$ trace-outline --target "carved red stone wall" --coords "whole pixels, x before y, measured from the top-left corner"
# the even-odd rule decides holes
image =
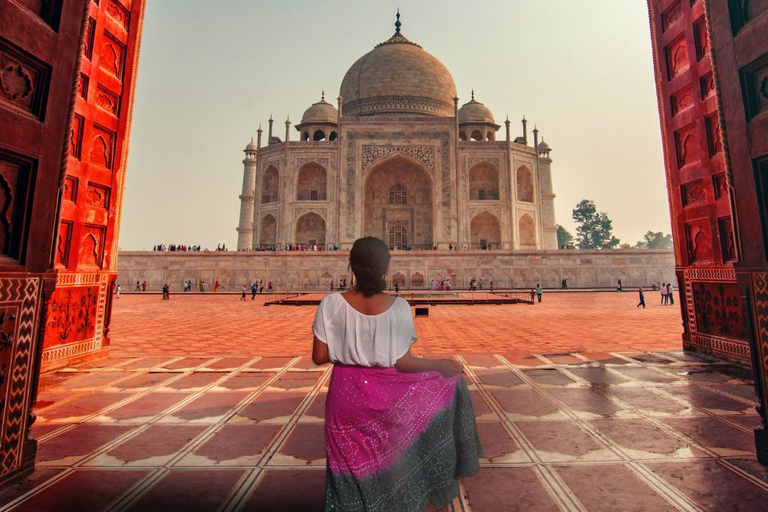
[[[104,317],[112,298],[111,287],[116,275],[117,242],[136,70],[143,17],[144,0],[95,0],[90,3],[86,21],[82,63],[77,80],[77,94],[74,117],[70,131],[71,146],[67,162],[55,255],[55,266],[58,271],[55,291],[49,307],[44,341],[43,364],[46,369],[95,355],[108,345],[108,318]]]
[[[0,436],[0,484],[33,470],[36,443],[27,436],[34,419],[30,409],[35,399],[41,352],[42,325],[55,280],[52,264],[57,227],[58,197],[64,166],[63,159],[71,139],[68,128],[73,125],[72,98],[85,10],[85,0],[0,0]]]
[[[734,265],[739,297],[744,305],[744,325],[752,353],[756,392],[761,405],[758,409],[763,423],[754,430],[758,461],[768,465],[768,434],[766,413],[768,409],[768,36],[768,0],[702,0],[706,5],[710,44],[713,56],[713,73],[714,89],[718,102],[718,116],[708,117],[710,152],[721,152],[726,156],[725,179],[731,191],[733,247],[725,247],[722,251],[732,250],[736,260]],[[726,127],[716,139],[715,125]],[[728,231],[723,225],[720,232]]]
[[[703,0],[648,0],[659,108],[676,260],[677,274],[682,297],[680,302],[684,320],[683,344],[685,348],[705,351],[726,357],[749,360],[749,347],[744,330],[722,326],[720,314],[735,315],[735,308],[725,305],[733,302],[738,294],[733,264],[736,260],[736,248],[732,225],[732,214],[723,143],[712,65],[708,25]]]

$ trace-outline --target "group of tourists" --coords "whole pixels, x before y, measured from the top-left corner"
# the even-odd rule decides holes
[[[430,288],[436,291],[451,291],[451,285],[450,278],[443,280],[430,280]]]
[[[661,305],[674,305],[673,287],[671,283],[662,283],[660,287],[660,295]]]
[[[476,291],[477,289],[484,290],[484,282],[482,277],[478,280],[471,278],[469,285],[469,291]],[[494,288],[493,285],[493,281],[489,281],[489,288],[491,292]]]
[[[339,291],[343,291],[346,290],[347,286],[347,279],[345,278],[341,278],[338,283],[338,287],[337,287]],[[330,282],[330,292],[334,291],[334,282],[332,279]]]
[[[147,287],[147,283],[148,282],[144,281],[140,283],[137,279],[135,286],[135,291],[137,292],[142,291],[140,292],[145,292]]]
[[[170,251],[171,252],[185,252],[190,251],[194,252],[201,251],[201,246],[197,245],[182,245],[172,244],[168,245],[161,244],[153,246],[153,251],[158,252]]]

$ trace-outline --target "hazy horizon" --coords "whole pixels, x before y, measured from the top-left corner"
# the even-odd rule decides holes
[[[522,129],[519,121],[525,114],[531,131],[535,124],[552,149],[556,221],[575,235],[571,212],[579,201],[590,198],[613,222],[613,233],[624,243],[635,244],[648,231],[671,232],[646,3],[593,0],[587,3],[558,0],[541,3],[499,0],[472,7],[456,0],[408,2],[332,0],[321,4],[304,0],[280,2],[229,0],[225,2],[165,0],[147,3],[139,68],[120,237],[121,250],[151,249],[156,244],[198,244],[214,250],[219,243],[236,248],[244,148],[261,124],[266,131],[269,115],[274,115],[276,136],[284,137],[286,116],[296,123],[324,88],[327,100],[335,102],[343,75],[358,58],[392,35],[395,11],[399,3],[403,34],[442,61],[454,76],[461,104],[470,100],[470,91],[492,111],[504,137],[503,120],[509,114],[513,139]],[[292,140],[299,136],[292,126]]]

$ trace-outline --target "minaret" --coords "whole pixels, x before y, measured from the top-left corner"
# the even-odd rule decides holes
[[[542,142],[537,144],[537,149],[539,168],[539,177],[538,175],[541,203],[542,247],[543,250],[554,250],[558,249],[557,234],[557,226],[555,217],[554,200],[556,196],[553,191],[553,187],[551,171],[551,162],[550,153],[551,149],[542,137]]]
[[[243,183],[240,197],[241,203],[238,231],[238,235],[237,250],[249,250],[253,248],[253,225],[255,201],[255,192],[258,147],[252,138],[250,143],[246,147],[244,151],[245,155],[243,162],[244,167],[243,176]],[[259,129],[259,137],[261,134],[261,129]]]
[[[527,125],[527,121],[524,114],[522,120],[523,132],[523,136],[524,144],[527,145],[528,139]]]
[[[258,129],[257,132],[257,149],[260,149],[262,144],[262,135],[263,131],[260,124]]]
[[[268,134],[267,145],[272,144],[273,132],[273,124],[274,120],[272,115],[270,115],[270,117],[268,121]]]
[[[290,130],[291,122],[289,116],[288,116],[285,122],[285,127],[286,125],[285,132],[285,142],[289,142],[290,140]]]
[[[508,116],[507,116],[505,121],[506,133],[506,142],[509,143],[511,139],[510,132],[510,121]]]

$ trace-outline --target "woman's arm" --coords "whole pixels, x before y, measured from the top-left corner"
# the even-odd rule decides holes
[[[399,371],[405,373],[415,373],[427,371],[440,371],[445,377],[454,376],[462,372],[462,364],[452,359],[431,359],[415,357],[411,354],[409,349],[395,364],[395,368]]]
[[[315,335],[313,342],[312,359],[315,364],[320,365],[330,362],[329,357],[328,348],[327,344],[319,340]]]

